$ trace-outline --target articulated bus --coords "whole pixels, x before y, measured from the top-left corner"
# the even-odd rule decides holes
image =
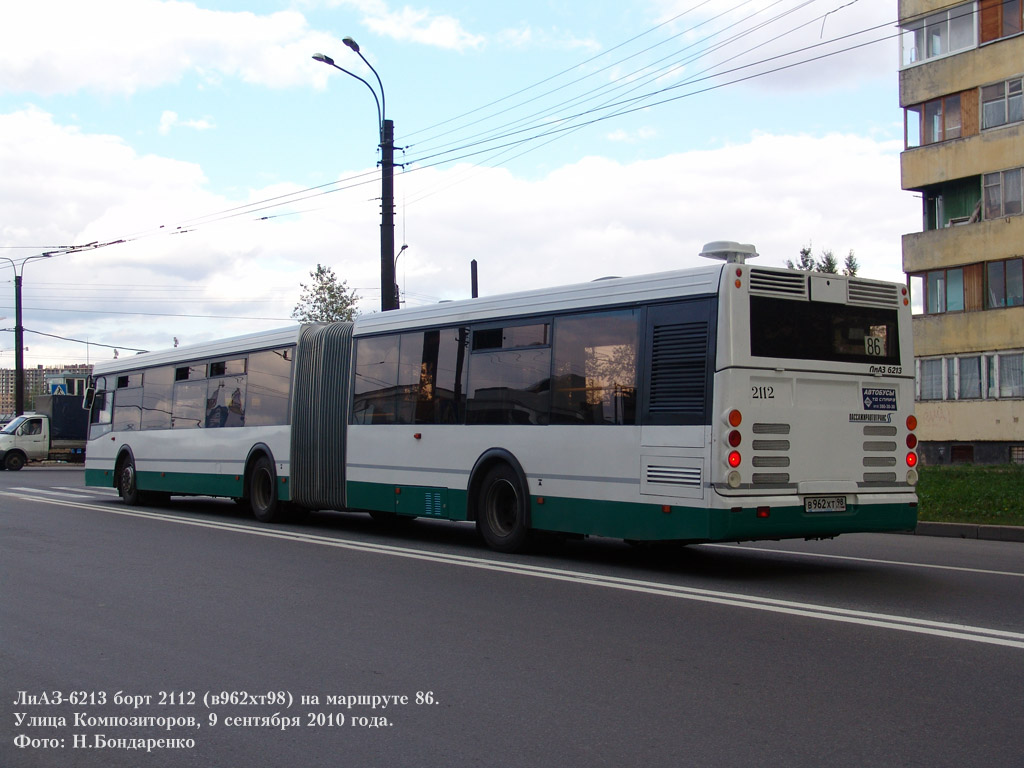
[[[704,253],[728,260],[690,269],[362,315],[353,323],[307,325],[122,359],[95,367],[86,466],[87,485],[115,487],[128,505],[175,495],[214,495],[246,501],[259,521],[274,522],[294,510],[358,510],[389,521],[418,517],[474,522],[487,546],[510,553],[523,547],[532,531],[650,541],[698,542],[830,537],[849,532],[912,530],[916,524],[916,430],[909,296],[903,284],[749,265],[754,247],[714,242]]]

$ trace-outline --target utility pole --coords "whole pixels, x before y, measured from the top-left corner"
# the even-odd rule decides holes
[[[395,278],[394,221],[394,191],[393,180],[394,158],[394,127],[392,119],[383,119],[382,124],[382,194],[381,249],[381,290],[382,312],[398,308],[397,284]]]
[[[24,333],[22,317],[22,275],[15,273],[15,295],[16,313],[15,336],[15,415],[21,415],[24,411],[25,394],[24,389],[24,352],[23,337]]]

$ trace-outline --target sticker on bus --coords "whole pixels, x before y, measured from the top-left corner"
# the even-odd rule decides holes
[[[895,388],[862,388],[862,397],[865,410],[890,411],[897,411],[897,396]]]

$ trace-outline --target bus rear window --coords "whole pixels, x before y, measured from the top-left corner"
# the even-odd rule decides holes
[[[851,363],[899,365],[898,312],[894,309],[854,306],[824,302],[811,302],[760,296],[750,296],[750,355],[761,357]]]

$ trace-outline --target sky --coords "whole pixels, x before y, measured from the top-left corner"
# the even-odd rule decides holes
[[[482,296],[698,265],[703,243],[728,239],[756,245],[761,266],[782,266],[805,246],[843,258],[853,250],[863,277],[901,281],[901,235],[921,230],[921,201],[899,188],[904,116],[898,104],[896,0],[518,0],[515,4],[448,0],[94,0],[0,1],[0,367],[14,368],[15,274],[22,276],[25,366],[83,363],[286,326],[318,263],[329,267],[358,294],[361,313],[380,311],[380,112],[395,125],[395,220],[396,274],[404,307],[470,297],[470,261],[477,260]],[[312,58],[329,55],[346,73]],[[356,39],[363,58],[344,44]]]

